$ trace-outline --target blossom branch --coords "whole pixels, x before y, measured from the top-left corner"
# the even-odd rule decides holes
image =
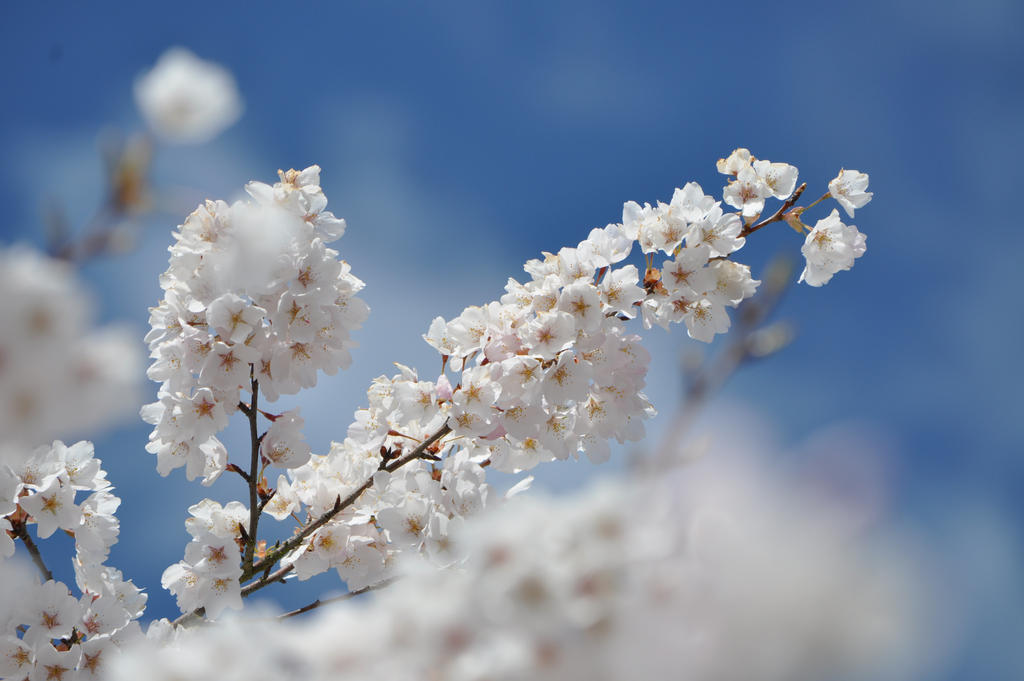
[[[279,560],[299,546],[305,538],[328,522],[344,509],[352,505],[373,483],[372,476],[344,499],[338,498],[334,506],[291,538],[267,553],[263,559],[254,563],[248,560],[243,567],[239,581],[244,582],[260,572],[265,572],[264,576],[242,587],[240,593],[244,599],[259,590],[274,583],[283,581],[293,569],[293,565],[286,565],[273,572],[269,571]],[[382,469],[392,472],[412,461],[422,457],[430,446],[452,431],[447,421],[442,427],[407,454],[393,461]],[[204,616],[205,608],[199,608],[181,616],[172,623],[177,627]],[[254,535],[247,538],[247,552],[251,550],[249,542],[253,542]],[[385,586],[384,581],[376,586]],[[251,413],[256,414],[255,409],[250,409]]]
[[[249,421],[251,445],[251,453],[250,468],[247,479],[249,492],[249,507],[250,515],[249,520],[248,535],[245,540],[245,551],[243,559],[243,563],[246,568],[251,568],[253,564],[257,535],[259,516],[262,510],[259,504],[258,494],[260,442],[257,419],[259,414],[258,405],[258,381],[254,375],[254,370],[250,366],[252,400],[245,412]]]
[[[339,496],[334,506],[314,521],[305,526],[302,530],[254,564],[245,564],[240,581],[245,581],[254,575],[269,568],[290,552],[299,546],[308,536],[327,523],[342,511],[352,505],[373,483],[373,476],[372,475],[344,499]],[[422,458],[428,447],[452,431],[447,422],[409,453],[393,461],[383,468],[388,472],[392,472],[412,461]],[[242,595],[246,595],[245,588]]]
[[[28,531],[24,520],[12,523],[14,533],[17,538],[21,539],[32,558],[33,562],[39,570],[45,582],[53,581],[53,575],[46,565],[37,546]]]
[[[300,615],[327,604],[340,601],[348,600],[355,597],[387,586],[394,582],[397,579],[393,577],[371,585],[330,598],[318,599],[300,608],[288,612],[278,616],[278,619],[286,619]]]
[[[286,565],[271,573],[269,572],[262,578],[245,586],[241,590],[241,597],[246,597],[266,586],[283,580],[293,569],[293,565]]]
[[[799,199],[806,188],[806,183],[802,183],[773,215],[751,226],[745,227],[739,234],[740,237],[745,237],[767,225],[784,219],[786,212],[790,210]]]

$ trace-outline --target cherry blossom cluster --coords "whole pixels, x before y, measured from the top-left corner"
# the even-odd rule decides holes
[[[441,438],[420,457],[396,466],[415,447],[444,429],[447,414],[433,405],[421,405],[418,395],[427,390],[411,368],[401,367],[402,373],[391,379],[379,376],[369,390],[370,407],[359,411],[345,441],[333,443],[327,455],[314,457],[307,465],[288,471],[288,479],[280,475],[276,493],[265,510],[279,520],[300,511],[315,519],[331,511],[338,498],[348,498],[368,481],[373,482],[351,505],[314,532],[281,561],[292,568],[299,580],[333,569],[350,589],[358,589],[386,579],[397,552],[423,553],[442,566],[454,562],[446,547],[450,528],[485,506],[491,492],[479,459],[472,459],[468,450],[453,451],[454,447]]]
[[[444,373],[435,384],[418,382],[397,394],[396,418],[384,418],[373,408],[362,422],[376,424],[378,434],[401,429],[399,418],[410,411],[412,399],[424,409],[436,403],[449,410],[451,430],[487,454],[476,457],[503,471],[527,470],[538,462],[585,453],[593,462],[607,459],[612,437],[621,443],[643,438],[643,421],[655,412],[642,392],[649,357],[624,324],[639,314],[645,327],[684,322],[691,338],[707,342],[730,328],[729,310],[754,294],[760,282],[752,278],[749,267],[732,260],[764,210],[766,198],[788,201],[796,191],[797,169],[789,164],[757,160],[744,148],[719,161],[719,170],[732,178],[723,191],[724,202],[740,211],[732,214],[693,181],[675,191],[669,203],[643,204],[631,201],[624,204],[622,222],[593,230],[584,242],[525,264],[531,279],[524,284],[510,278],[502,299],[482,307],[470,307],[452,321],[436,318],[424,338],[441,353],[448,368],[461,373],[455,388]],[[629,255],[636,242],[646,259],[643,275],[633,264],[621,264]]]
[[[5,575],[16,583],[0,616],[0,679],[101,679],[113,650],[141,631],[135,622],[143,613],[147,596],[117,570],[104,564],[120,530],[115,513],[121,501],[115,496],[90,442],[82,441],[70,446],[58,441],[49,446],[38,447],[19,467],[0,466],[0,531],[0,561],[4,562]],[[42,583],[11,569],[9,560],[16,550],[10,535],[25,541],[30,550],[38,550],[26,529],[32,524],[39,539],[47,539],[59,529],[72,536],[75,544],[74,573],[80,597],[73,596],[66,585],[51,578]]]
[[[691,338],[707,342],[730,328],[729,310],[754,294],[759,284],[747,266],[732,260],[749,235],[771,222],[783,221],[808,234],[808,283],[819,284],[823,272],[852,266],[845,240],[864,241],[855,227],[842,225],[833,239],[833,216],[810,228],[801,224],[796,167],[760,160],[740,148],[718,165],[730,179],[721,196],[733,213],[693,181],[676,190],[668,203],[625,203],[621,222],[596,229],[577,245],[526,263],[527,282],[510,279],[500,300],[468,308],[451,321],[436,317],[423,338],[442,355],[442,373],[434,380],[421,380],[415,370],[398,364],[399,374],[375,379],[345,438],[323,455],[312,454],[302,437],[299,413],[264,414],[272,423],[257,441],[262,464],[286,469],[272,487],[259,471],[248,472],[257,511],[236,501],[224,507],[208,500],[193,508],[185,559],[165,572],[163,582],[176,596],[183,613],[203,608],[211,618],[228,608],[240,608],[244,582],[277,566],[301,580],[332,570],[353,590],[388,580],[400,553],[419,554],[444,567],[461,560],[451,549],[450,533],[493,498],[485,469],[518,474],[546,461],[586,456],[595,463],[610,457],[610,441],[639,441],[654,410],[643,392],[650,357],[627,325],[638,316],[644,328],[684,323]],[[313,330],[333,314],[330,337],[348,340],[347,329],[362,321],[367,309],[350,296],[360,286],[345,268],[323,272],[303,259],[327,251],[314,228],[311,243],[294,237],[294,227],[279,228],[281,207],[307,225],[339,223],[303,192],[320,194],[316,168],[283,174],[278,185],[249,184],[255,204],[205,204],[182,225],[163,284],[168,294],[153,314],[151,378],[164,381],[159,401],[143,413],[156,427],[149,450],[157,452],[160,472],[185,464],[189,475],[211,483],[226,467],[227,453],[214,436],[237,406],[255,423],[253,404],[238,403],[240,391],[258,388],[270,398],[313,385],[323,362],[313,356]],[[295,535],[252,559],[254,515],[300,522]],[[866,175],[843,170],[820,201],[834,194],[844,208],[866,204]],[[637,242],[643,255],[643,269],[625,262]],[[761,219],[767,199],[783,201],[775,215]],[[333,257],[314,257],[326,269]],[[259,233],[249,225],[255,208]],[[345,287],[315,286],[339,280]],[[526,478],[512,492],[530,485]]]
[[[850,217],[871,200],[873,194],[866,191],[869,181],[868,175],[855,170],[842,170],[828,185],[828,192],[809,206],[786,209],[789,203],[785,204],[778,216],[799,232],[808,231],[802,252],[807,262],[799,280],[813,286],[823,286],[839,271],[851,269],[855,259],[866,252],[866,237],[853,226],[841,223],[837,209],[810,228],[802,223],[801,216],[805,210],[827,198],[834,198]],[[796,169],[790,165],[758,160],[745,148],[738,148],[728,158],[718,160],[718,172],[736,177],[724,191],[724,199],[730,205],[740,209],[747,224],[753,224],[763,211],[765,198],[773,196],[784,201],[794,195],[797,173]]]
[[[112,679],[257,678],[349,679],[568,679],[683,678],[701,680],[754,677],[768,681],[894,670],[898,652],[910,650],[918,624],[904,573],[904,556],[871,544],[853,530],[841,512],[763,474],[699,476],[683,500],[674,481],[644,480],[603,484],[557,501],[527,494],[480,515],[450,534],[448,552],[466,557],[458,570],[437,570],[406,556],[394,583],[364,600],[326,606],[311,620],[224,620],[214,628],[175,629],[165,621],[151,624],[147,639],[118,660]]]
[[[189,508],[190,517],[186,522],[186,528],[193,539],[186,547],[184,560],[167,568],[162,576],[161,585],[177,597],[179,608],[185,613],[204,606],[209,617],[216,618],[225,607],[242,608],[239,582],[241,557],[238,528],[248,522],[249,512],[244,505],[236,501],[224,505],[207,499]]]
[[[866,237],[853,226],[841,222],[838,210],[834,209],[829,216],[817,222],[808,234],[802,250],[807,264],[799,280],[813,286],[821,286],[828,282],[837,271],[850,269],[856,259],[866,252]],[[829,183],[829,195],[837,201],[850,218],[854,217],[855,209],[862,207],[872,199],[872,193],[865,191],[869,180],[868,175],[855,170],[844,170]]]
[[[147,337],[153,362],[147,375],[162,384],[156,402],[143,408],[142,418],[155,426],[147,450],[156,454],[161,475],[184,465],[189,480],[201,476],[205,485],[213,482],[225,469],[228,454],[216,435],[238,408],[240,389],[251,392],[254,380],[269,401],[316,384],[318,371],[331,374],[350,364],[351,331],[361,325],[368,313],[367,305],[355,295],[364,285],[326,244],[342,236],[346,223],[325,209],[327,200],[319,185],[319,167],[280,172],[280,181],[272,186],[252,181],[246,188],[253,200],[236,202],[206,201],[176,231],[168,269],[160,278],[165,297],[151,312],[151,330]],[[302,464],[303,458],[281,450],[270,457],[281,467]],[[287,421],[294,425],[301,422],[295,413]],[[277,435],[269,436],[268,449],[272,447]]]
[[[130,331],[113,327],[91,328],[92,312],[89,299],[84,295],[69,266],[26,247],[0,248],[0,345],[0,462],[16,466],[26,459],[36,445],[70,433],[99,428],[129,413],[137,404],[137,377],[143,358]]]

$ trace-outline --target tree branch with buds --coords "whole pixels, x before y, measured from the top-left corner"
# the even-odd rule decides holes
[[[371,476],[345,498],[339,496],[332,508],[305,526],[295,535],[272,550],[261,560],[244,568],[240,579],[243,583],[254,575],[267,570],[289,553],[300,546],[308,536],[326,524],[344,510],[349,507],[368,489],[373,485],[374,478]],[[392,472],[411,462],[421,458],[433,444],[452,431],[446,422],[442,427],[408,453],[386,465],[385,470]],[[270,576],[257,580],[256,584],[264,585],[270,581],[279,581],[284,576],[275,573],[272,580]],[[261,587],[250,588],[254,585],[246,585],[243,589],[244,596]],[[244,591],[248,588],[248,593]]]
[[[250,466],[247,479],[249,496],[249,522],[243,559],[243,565],[247,568],[251,568],[253,564],[255,548],[258,540],[258,526],[261,509],[258,495],[260,452],[260,437],[258,431],[258,401],[259,387],[258,380],[253,376],[250,380],[252,398],[251,403],[243,412],[248,417],[251,446]],[[250,366],[250,373],[253,374],[253,370]]]

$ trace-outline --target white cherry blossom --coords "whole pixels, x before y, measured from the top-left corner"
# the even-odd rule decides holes
[[[92,305],[67,263],[51,259],[22,245],[0,249],[0,366],[0,462],[17,468],[34,447],[62,436],[108,425],[119,420],[136,405],[137,381],[141,359],[136,342],[126,330],[105,327],[91,329]]]
[[[51,478],[49,485],[20,500],[20,505],[36,520],[38,536],[44,539],[52,535],[57,528],[74,531],[82,521],[82,509],[74,503],[75,492],[66,474]]]
[[[747,148],[737,148],[726,158],[717,160],[717,170],[722,174],[731,175],[736,175],[744,168],[750,166],[755,159]]]
[[[284,413],[276,417],[264,435],[260,445],[260,452],[263,457],[272,464],[281,468],[295,468],[303,465],[309,460],[311,451],[302,434],[304,422],[299,413],[299,408]]]
[[[723,192],[723,198],[727,204],[741,210],[744,218],[749,218],[759,215],[764,209],[765,199],[773,194],[773,188],[750,166],[745,166],[739,170],[734,181],[730,182]]]
[[[866,252],[866,237],[858,231],[855,226],[842,224],[837,210],[833,209],[829,216],[817,222],[814,228],[808,233],[801,251],[806,259],[806,265],[799,280],[813,286],[821,286],[827,283],[837,271],[851,269],[855,260]]]
[[[842,207],[849,217],[854,217],[855,209],[863,207],[871,200],[873,194],[866,191],[869,180],[868,174],[853,170],[842,169],[837,176],[828,183],[829,193]]]
[[[752,166],[758,177],[770,188],[772,196],[777,199],[784,200],[790,197],[795,189],[798,175],[797,167],[784,163],[774,163],[763,160],[754,160]]]

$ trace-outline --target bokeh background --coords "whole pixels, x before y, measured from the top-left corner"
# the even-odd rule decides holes
[[[434,315],[455,316],[467,305],[493,300],[526,259],[578,242],[593,227],[620,220],[622,202],[668,200],[674,188],[692,179],[719,196],[723,179],[713,162],[741,145],[760,157],[795,164],[815,197],[842,166],[868,172],[875,198],[853,221],[868,235],[868,254],[822,290],[794,285],[777,313],[798,331],[794,342],[775,356],[743,368],[717,396],[691,436],[729,426],[750,447],[817,478],[901,534],[925,562],[943,626],[926,679],[1017,678],[1024,665],[1024,428],[1021,424],[1022,230],[1016,227],[1024,136],[1024,5],[1014,0],[942,1],[893,0],[855,3],[685,3],[619,2],[225,4],[215,3],[18,3],[0,9],[1,242],[45,246],[47,216],[60,207],[73,226],[86,224],[104,196],[101,144],[144,129],[132,99],[132,83],[168,47],[180,45],[233,71],[246,103],[240,122],[206,145],[159,148],[151,171],[157,214],[144,220],[132,251],[90,261],[81,270],[103,320],[133,324],[141,347],[149,306],[158,302],[171,231],[202,197],[235,198],[247,180],[274,181],[276,169],[319,164],[330,207],[350,225],[338,248],[368,286],[363,295],[373,309],[351,369],[284,404],[301,404],[314,452],[341,437],[370,380],[401,360],[430,377],[440,369],[437,357],[420,338]],[[240,481],[226,477],[210,490],[185,482],[181,470],[162,480],[145,448],[149,427],[139,421],[92,437],[123,502],[121,539],[109,561],[149,591],[151,617],[175,615],[174,600],[159,587],[160,572],[183,555],[186,506],[207,495],[224,501],[244,496]],[[682,361],[700,349],[682,333],[648,332],[653,361],[649,394],[663,415],[650,425],[649,447],[677,446],[671,420],[683,394]],[[742,253],[756,270],[778,253],[799,258],[800,238],[780,224],[758,234]],[[624,452],[601,470],[585,462],[539,468],[537,484],[557,491],[623,468]],[[266,590],[285,607],[297,607],[328,586]],[[231,448],[248,447],[241,421],[224,438]],[[142,386],[149,402],[157,385]]]

